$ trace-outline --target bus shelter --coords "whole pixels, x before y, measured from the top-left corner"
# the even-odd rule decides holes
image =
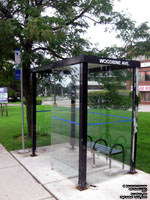
[[[51,74],[54,84],[53,96],[54,100],[51,110],[51,121],[46,123],[51,123],[50,137],[51,139],[51,155],[55,160],[55,165],[59,168],[59,172],[66,171],[74,176],[78,179],[77,183],[80,190],[84,190],[95,172],[93,169],[98,170],[103,165],[102,162],[106,162],[103,167],[111,175],[113,168],[113,159],[117,160],[120,164],[120,168],[124,168],[124,163],[128,165],[130,173],[135,173],[136,159],[137,127],[138,103],[138,69],[141,63],[137,61],[107,58],[89,55],[81,55],[76,57],[48,64],[42,67],[32,68],[32,92],[33,96],[32,133],[32,156],[36,156],[36,130],[37,132],[36,123],[36,73],[44,73]],[[60,97],[60,90],[63,94],[63,98],[61,100],[57,100],[58,92]],[[103,160],[97,159],[98,154]],[[59,84],[59,88],[54,87]],[[89,161],[91,166],[88,166]]]

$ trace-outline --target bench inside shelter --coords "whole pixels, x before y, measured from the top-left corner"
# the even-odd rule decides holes
[[[111,175],[111,161],[112,155],[122,154],[122,169],[124,169],[124,146],[122,144],[118,144],[118,143],[111,146],[112,147],[108,146],[108,145],[107,141],[101,138],[100,138],[95,141],[94,142],[91,136],[87,136],[89,139],[89,141],[87,141],[87,146],[91,148],[91,150],[93,157],[93,167],[97,166],[96,165],[95,153],[97,152],[98,153],[102,153],[106,155],[106,160],[107,162],[107,157],[109,157],[109,175]],[[120,148],[118,149],[115,147],[119,146]]]

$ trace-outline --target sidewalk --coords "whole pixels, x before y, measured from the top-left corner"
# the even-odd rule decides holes
[[[141,105],[140,103],[138,110],[140,112],[150,112],[150,105]]]
[[[57,148],[53,147],[53,154],[52,149],[48,146],[42,147],[38,147],[36,152],[38,156],[34,157],[30,157],[30,153],[24,154],[20,154],[16,151],[12,151],[13,156],[27,168],[29,172],[52,193],[57,199],[62,200],[111,200],[130,199],[131,193],[134,193],[135,198],[132,199],[141,199],[136,197],[144,195],[144,192],[141,185],[145,188],[145,193],[149,196],[145,199],[150,200],[150,174],[144,173],[143,171],[137,170],[138,173],[134,174],[135,175],[128,174],[129,168],[125,165],[125,170],[122,170],[118,161],[113,160],[112,165],[112,174],[113,175],[109,176],[109,170],[108,166],[106,162],[106,158],[101,155],[97,160],[97,166],[101,162],[101,166],[97,168],[92,168],[91,152],[89,152],[87,162],[87,180],[89,189],[83,191],[79,191],[76,187],[78,182],[78,167],[76,167],[77,160],[76,159],[76,149],[71,153],[68,148],[64,143],[57,151]],[[89,186],[94,185],[95,189]],[[61,156],[58,158],[57,152]],[[105,161],[106,166],[102,166]],[[69,165],[65,162],[69,161]]]
[[[55,199],[41,184],[37,182],[17,160],[0,144],[0,200],[55,200]]]
[[[32,152],[25,154],[19,154],[17,150],[10,153],[6,151],[4,147],[0,143],[0,200],[57,200],[50,193],[54,194],[57,199],[62,200],[97,200],[101,199],[106,200],[117,200],[129,198],[132,193],[138,194],[137,193],[141,194],[140,196],[145,193],[139,188],[144,184],[148,196],[147,200],[150,200],[150,174],[145,173],[139,170],[137,170],[138,173],[133,175],[126,173],[113,174],[109,179],[108,174],[108,170],[93,171],[92,173],[88,175],[89,182],[93,176],[97,179],[96,185],[96,189],[90,188],[84,191],[80,191],[76,189],[77,183],[77,176],[74,176],[72,168],[71,171],[64,167],[65,173],[71,173],[71,177],[65,176],[61,172],[56,166],[54,162],[55,167],[52,169],[50,164],[50,152],[49,147],[42,147],[38,148],[36,157],[31,157],[30,154]],[[59,162],[60,166],[62,170],[62,163]],[[133,191],[137,188],[137,191]],[[55,161],[58,163],[58,160]],[[114,166],[114,160],[113,163]]]

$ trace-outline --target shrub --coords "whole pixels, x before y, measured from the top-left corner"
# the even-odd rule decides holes
[[[141,92],[139,92],[138,97],[138,104],[142,103],[141,102],[142,96],[141,97]],[[132,92],[131,90],[129,95],[132,99]]]
[[[42,103],[42,99],[36,99],[36,105],[41,105]],[[24,100],[23,101],[23,102],[26,106],[26,101]]]
[[[36,99],[36,105],[41,105],[42,103],[42,99]]]
[[[88,103],[89,107],[94,108],[98,108],[100,106],[101,108],[105,108],[122,109],[126,110],[130,108],[131,108],[132,104],[131,91],[112,91],[102,90],[104,91],[93,91],[88,93]]]
[[[105,100],[106,102],[107,91],[92,91],[94,92],[89,92],[88,95],[88,105],[93,108],[97,108],[99,105],[103,105],[104,103]]]

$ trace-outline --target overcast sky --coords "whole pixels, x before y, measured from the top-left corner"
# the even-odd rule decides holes
[[[130,13],[131,19],[137,22],[137,25],[141,23],[146,21],[150,22],[150,0],[120,0],[120,2],[119,2],[116,0],[115,1],[115,10],[119,11],[123,11],[122,10],[128,13]],[[117,39],[115,39],[115,33],[105,33],[103,28],[99,25],[100,26],[91,26],[88,31],[87,38],[91,38],[90,40],[95,43],[99,43],[98,46],[100,49],[106,47],[116,44],[120,45],[122,43]],[[101,40],[101,44],[100,42]]]

